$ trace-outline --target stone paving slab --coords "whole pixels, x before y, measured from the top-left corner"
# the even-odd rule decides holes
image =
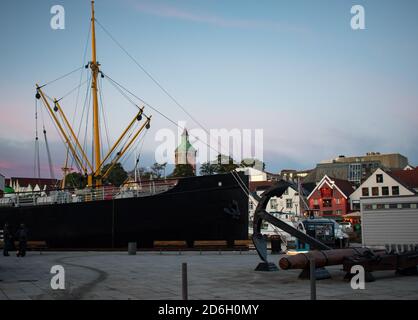
[[[188,262],[189,295],[190,299],[240,300],[257,299],[275,300],[288,299],[310,299],[310,281],[298,279],[299,270],[294,270],[271,272],[257,272],[253,270],[259,262],[258,256],[253,252],[224,252],[220,255],[216,252],[183,252],[179,254],[175,252],[140,252],[136,255],[129,255],[124,252],[45,252],[41,253],[29,252],[25,258],[9,257],[0,257],[0,300],[15,299],[19,300],[82,299],[128,300],[133,299],[145,299],[168,300],[181,299],[181,263]],[[339,266],[327,267],[333,278],[317,282],[317,299],[354,299],[418,299],[418,276],[403,277],[394,275],[391,271],[374,272],[376,282],[366,284],[366,290],[352,290],[348,282],[343,281],[344,273]],[[53,265],[63,265],[66,273],[66,290],[52,290],[50,284],[52,276],[49,271]],[[269,259],[277,264],[280,255],[272,255]]]

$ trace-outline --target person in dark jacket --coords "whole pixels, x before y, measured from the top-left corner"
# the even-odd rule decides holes
[[[16,238],[19,242],[19,246],[17,254],[18,257],[23,257],[26,255],[27,239],[28,235],[27,234],[27,230],[24,224],[22,223],[19,228],[16,234]]]
[[[8,223],[5,223],[3,231],[3,243],[4,241],[3,250],[3,255],[5,256],[9,256],[9,251],[12,247],[12,242],[13,238],[9,229]]]

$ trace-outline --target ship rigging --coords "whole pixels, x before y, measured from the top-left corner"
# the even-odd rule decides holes
[[[96,43],[96,22],[105,32],[164,93],[196,123],[205,128],[145,70],[96,19],[93,0],[91,6],[91,21],[88,42],[91,34],[91,61],[86,64],[84,56],[82,66],[56,79],[41,85],[37,84],[35,97],[36,139],[38,135],[37,125],[38,101],[42,103],[40,114],[43,122],[42,109],[46,110],[67,149],[67,154],[63,168],[64,176],[62,188],[58,190],[39,190],[27,192],[13,192],[0,199],[0,226],[7,222],[12,229],[23,223],[29,228],[32,241],[44,241],[49,248],[96,248],[123,247],[129,242],[138,242],[140,247],[152,247],[155,240],[185,240],[190,247],[195,240],[226,240],[231,246],[234,240],[248,240],[248,176],[234,171],[229,173],[206,176],[195,176],[179,179],[169,179],[162,181],[142,181],[142,185],[135,183],[117,187],[104,185],[105,180],[115,165],[121,162],[143,142],[150,126],[151,116],[144,111],[150,109],[181,129],[176,122],[105,73],[97,60]],[[101,137],[102,122],[107,132],[102,93],[103,79],[107,80],[129,103],[136,107],[136,112],[131,115],[129,123],[111,146],[108,133],[106,142]],[[46,87],[83,69],[89,70],[87,79],[83,82],[81,75],[79,85],[57,99],[46,94]],[[85,85],[87,89],[79,125],[76,129],[75,117],[70,119],[64,109],[62,100]],[[87,187],[65,189],[65,177],[73,164],[87,177]],[[88,151],[87,135],[90,109],[92,113],[92,151]],[[81,123],[85,119],[84,142],[81,136]],[[108,152],[103,154],[103,145],[107,142]],[[74,113],[77,109],[78,93]],[[39,177],[39,159],[34,159],[38,164]],[[39,153],[38,138],[36,146]]]
[[[41,100],[47,110],[65,143],[72,157],[80,171],[87,176],[87,187],[101,186],[103,179],[106,179],[116,164],[126,153],[143,131],[150,128],[151,116],[144,114],[144,107],[139,108],[139,110],[119,137],[104,157],[102,158],[100,127],[99,121],[98,76],[105,77],[104,73],[100,69],[101,64],[97,61],[96,42],[96,37],[94,1],[91,1],[91,37],[92,59],[85,67],[91,69],[91,87],[93,118],[93,140],[92,144],[93,154],[92,159],[90,160],[85,149],[82,146],[60,103],[61,99],[51,98],[47,96],[43,89],[47,84],[40,86],[36,83],[36,99]],[[131,133],[131,131],[136,123],[142,121],[141,125]],[[64,167],[64,176],[68,169],[67,164]],[[109,166],[105,167],[109,159],[111,159]],[[57,79],[58,80],[66,76],[66,75]]]

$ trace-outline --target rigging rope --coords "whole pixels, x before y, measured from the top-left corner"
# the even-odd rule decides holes
[[[144,66],[137,61],[122,45],[119,41],[117,41],[107,29],[96,19],[95,20],[96,22],[103,30],[115,43],[148,77],[181,109],[185,113],[186,113],[189,118],[193,121],[207,133],[210,139],[212,139],[212,135],[211,135],[209,130],[204,126],[183,107],[158,81],[146,70]],[[172,121],[167,117],[157,110],[153,108],[148,104],[147,105],[150,107],[161,115],[168,120],[173,123],[179,128],[178,124]],[[242,185],[245,185],[239,175],[237,175],[237,179],[241,181]],[[245,165],[239,164],[239,167],[246,167]],[[146,104],[146,102],[136,97],[141,101]],[[248,188],[246,188],[248,193],[250,192]],[[214,150],[218,153],[219,153],[219,150]],[[208,146],[213,149],[209,144]],[[221,149],[223,147],[220,145]]]
[[[116,44],[141,70],[169,97],[172,101],[188,115],[190,119],[191,119],[199,126],[206,131],[207,135],[210,132],[185,109],[164,87],[145,69],[143,65],[142,65],[123,47],[110,33],[96,18],[95,20],[97,23],[103,30]]]
[[[40,163],[39,146],[38,127],[38,103],[36,98],[35,100],[35,146],[34,165],[34,177],[38,177],[39,180],[40,178]]]
[[[50,84],[60,80],[76,72],[84,67],[85,66],[81,66],[74,70],[65,74],[64,75],[57,78],[44,84],[39,87],[40,88],[42,88]]]
[[[189,118],[193,121],[207,133],[210,140],[212,137],[209,130],[186,110],[186,108],[181,105],[168,91],[146,70],[144,66],[139,63],[121,44],[121,43],[117,41],[107,29],[96,19],[95,20],[97,23],[103,30],[116,44],[144,73],[172,100],[182,111],[186,113]],[[146,104],[165,118],[171,122],[178,127],[178,124],[172,121],[167,117],[141,99],[137,98],[145,104]],[[201,140],[196,137],[193,137],[199,141]],[[246,167],[240,164],[239,167]],[[218,153],[220,151],[214,150]],[[184,130],[184,128],[180,128],[180,129]],[[238,175],[239,180],[241,180]]]
[[[43,131],[45,143],[47,154],[49,165],[50,174],[50,178],[55,180],[55,176],[54,174],[52,160],[51,155],[47,138],[46,129],[45,131],[45,126],[43,126]]]
[[[78,89],[84,85],[88,82],[88,79],[86,80],[82,83],[72,89],[62,96],[61,98],[57,99],[58,102],[62,100],[68,96],[76,90]]]
[[[180,126],[176,122],[154,107],[141,98],[137,96],[125,87],[107,75],[103,75],[113,83],[140,101],[145,105],[158,113],[163,117],[176,126],[182,130],[184,130],[185,129]],[[214,151],[219,152],[219,151],[206,142],[201,140],[200,138],[191,134],[189,134],[190,136],[203,143],[208,147]],[[239,176],[239,174],[237,174],[234,178],[239,180],[241,181],[240,185],[245,186],[244,190],[247,195],[251,193],[248,187],[246,187],[242,180]],[[129,101],[138,108],[139,108],[130,98]],[[232,171],[231,174],[233,175],[235,174],[233,172],[237,173],[234,171]],[[239,165],[243,167],[245,166]]]
[[[107,117],[105,111],[104,101],[102,91],[103,93],[103,81],[101,78],[99,81],[99,92],[100,102],[103,120],[104,120],[104,125],[107,143],[108,144],[108,148],[110,151],[110,144],[109,133],[107,123]]]
[[[79,85],[80,85],[77,91],[76,101],[76,105],[73,113],[72,124],[71,122],[72,127],[74,127],[77,111],[78,110],[80,93],[81,84],[83,77],[83,68],[80,73],[79,81]],[[91,28],[91,24],[89,24],[89,29],[85,45],[84,52],[82,60],[82,64],[84,64],[86,59],[87,52],[89,40],[90,38]],[[66,161],[64,166],[66,171],[68,167],[68,156],[70,151],[68,145],[67,148],[66,153],[67,151]],[[79,131],[78,129],[77,135],[77,139],[79,139]],[[89,79],[88,75],[87,77],[86,76],[87,80]],[[71,163],[70,167],[70,169],[72,165]],[[74,161],[74,159],[71,160]],[[65,171],[64,174],[66,173]]]
[[[117,45],[154,83],[156,85],[194,122],[199,126],[211,137],[210,131],[198,121],[158,82],[127,50],[120,44],[100,22],[96,18],[95,20],[96,22],[103,30]],[[107,80],[108,79],[119,87],[123,88],[124,90],[143,103],[159,114],[167,120],[172,123],[177,127],[181,129],[179,125],[167,116],[128,90],[112,79],[106,75]],[[239,176],[238,172],[232,171],[232,175],[237,181],[245,193],[249,195],[249,189],[245,185]],[[41,86],[42,87],[59,80],[79,70],[84,67],[81,67]],[[197,137],[192,136],[197,140],[202,142],[212,149],[219,153],[219,151],[206,142],[202,141]],[[130,98],[124,95],[126,98],[138,108],[139,108]],[[87,131],[87,127],[86,125],[85,142],[86,142]],[[87,119],[86,123],[88,123],[88,114]],[[61,101],[65,96],[60,99]],[[80,84],[76,89],[80,87]],[[102,113],[103,111],[103,105],[102,107]],[[90,28],[89,33],[90,35]],[[90,100],[89,103],[90,106]],[[80,125],[81,128],[81,122]],[[93,149],[92,152],[93,155]]]

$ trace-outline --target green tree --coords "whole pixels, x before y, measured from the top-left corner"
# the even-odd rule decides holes
[[[192,165],[188,164],[177,164],[172,174],[170,175],[173,177],[188,177],[193,176],[195,175],[194,170]]]
[[[115,186],[119,186],[125,182],[128,176],[127,172],[125,171],[123,167],[120,163],[116,163],[108,175],[104,180],[105,183],[110,183]],[[112,164],[108,164],[104,166],[102,170],[102,174],[104,174],[108,169],[111,165]]]
[[[237,163],[236,165],[232,157],[219,154],[217,158],[217,165],[216,172],[219,173],[227,173],[232,171],[239,167],[238,166]]]
[[[259,159],[251,158],[246,158],[241,161],[241,166],[254,168],[255,169],[262,171],[264,171],[266,166],[264,162],[260,161]]]
[[[165,172],[165,170],[167,163],[162,164],[156,163],[155,162],[151,168],[153,175],[154,178],[161,178],[162,176]]]
[[[85,176],[80,173],[76,172],[74,172],[66,175],[65,180],[65,187],[68,188],[83,188],[86,186],[87,182],[87,180]]]
[[[205,162],[207,163],[203,163],[200,168],[200,174],[203,175],[212,175],[216,173],[218,168],[217,164],[212,164],[214,163]]]

